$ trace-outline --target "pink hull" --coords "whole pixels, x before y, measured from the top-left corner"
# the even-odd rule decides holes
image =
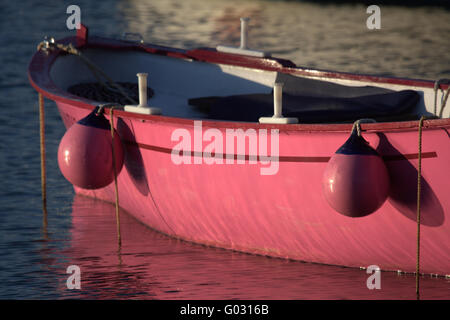
[[[120,199],[120,206],[145,224],[168,235],[197,243],[252,253],[318,263],[355,267],[377,265],[383,270],[415,271],[417,231],[416,216],[418,131],[417,127],[392,130],[369,130],[363,133],[364,138],[383,156],[390,175],[390,193],[386,202],[373,214],[360,218],[350,218],[337,213],[328,204],[322,192],[322,177],[329,158],[347,139],[351,129],[330,131],[310,130],[279,130],[279,152],[280,156],[278,172],[273,175],[261,175],[262,164],[251,164],[246,159],[245,164],[175,164],[171,158],[171,150],[177,143],[170,140],[174,130],[184,128],[194,137],[193,120],[157,121],[158,117],[149,117],[145,120],[120,115],[120,122],[116,126],[125,148],[125,164],[118,178]],[[448,168],[450,163],[449,126],[447,121],[445,126],[425,128],[423,132],[422,189],[421,211],[422,215],[420,267],[422,273],[450,274],[450,224],[448,220],[450,204],[450,178]],[[60,102],[56,102],[66,127],[88,114],[89,110]],[[112,184],[105,188],[96,190],[75,189],[77,193],[114,202],[114,188]],[[229,123],[204,121],[203,128],[214,127],[224,133]],[[232,124],[234,128],[250,128],[253,124]]]
[[[352,129],[351,124],[301,124],[271,125],[250,122],[202,121],[202,127],[226,137],[226,129],[279,130],[279,160],[271,163],[277,165],[274,175],[262,175],[268,164],[251,163],[254,155],[247,144],[245,151],[234,150],[220,156],[247,157],[243,164],[206,164],[204,145],[197,146],[193,120],[204,117],[194,113],[187,101],[193,97],[226,96],[238,94],[269,93],[278,73],[360,86],[376,85],[396,91],[410,88],[422,94],[413,115],[437,113],[433,81],[391,78],[305,69],[283,59],[253,57],[224,53],[207,49],[184,50],[88,36],[85,26],[75,36],[61,40],[60,44],[71,43],[79,48],[117,81],[135,81],[136,72],[148,72],[152,78],[150,84],[156,93],[150,103],[163,108],[163,116],[141,115],[116,109],[115,124],[125,149],[124,166],[118,178],[120,206],[145,224],[166,234],[197,243],[252,253],[325,264],[358,267],[378,266],[383,270],[415,272],[417,234],[416,213],[418,151],[418,121],[381,122],[362,125],[363,136],[383,158],[389,174],[389,197],[378,210],[365,217],[351,218],[335,212],[327,202],[322,191],[322,180],[328,160],[347,139]],[[440,119],[425,120],[423,130],[420,271],[424,273],[450,275],[450,184],[449,111],[442,106]],[[45,97],[55,101],[67,128],[90,112],[97,102],[68,93],[69,86],[94,79],[89,70],[72,56],[63,55],[60,50],[35,53],[28,70],[30,82]],[[193,153],[188,155],[193,164],[175,164],[171,152],[179,144],[171,139],[177,129],[193,137]],[[115,198],[113,184],[101,189],[90,190],[74,187],[77,193],[112,202]],[[448,90],[449,85],[442,84],[439,91]]]

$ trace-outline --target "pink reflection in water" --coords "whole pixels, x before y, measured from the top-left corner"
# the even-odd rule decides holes
[[[67,290],[65,282],[68,276],[62,270],[61,295],[65,297],[91,299],[245,299],[251,300],[280,299],[293,300],[308,299],[415,299],[415,279],[413,275],[399,275],[385,272],[381,272],[381,290],[369,290],[366,285],[369,274],[362,270],[289,261],[245,254],[191,244],[165,236],[143,225],[125,212],[121,211],[121,223],[122,245],[119,251],[116,232],[115,210],[112,204],[75,195],[73,203],[71,238],[70,248],[62,253],[67,257],[67,265],[78,265],[81,270],[81,290]],[[450,299],[450,279],[421,277],[421,299]]]

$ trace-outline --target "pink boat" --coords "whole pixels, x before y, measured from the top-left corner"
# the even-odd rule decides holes
[[[445,108],[448,83],[313,70],[296,66],[291,62],[247,49],[228,50],[223,48],[184,50],[137,42],[89,36],[86,28],[82,27],[76,35],[56,42],[48,41],[33,57],[29,67],[29,79],[34,88],[45,97],[55,101],[67,129],[96,110],[110,120],[110,104],[99,110],[94,108],[106,103],[114,103],[113,121],[119,143],[115,153],[123,152],[123,167],[116,163],[120,207],[148,226],[168,235],[191,242],[249,253],[324,264],[352,267],[378,266],[382,270],[415,272],[417,260],[417,220],[418,164],[421,157],[420,204],[420,273],[450,275],[450,187],[449,108]],[[95,70],[105,72],[114,82],[137,93],[137,74],[148,74],[148,89],[139,91],[139,106],[127,101],[118,102],[99,96],[93,88],[98,81]],[[373,167],[366,155],[350,152],[336,152],[356,129],[382,161]],[[111,202],[115,202],[115,185],[109,173],[106,186],[74,185],[76,193]],[[98,159],[85,174],[87,179],[113,167],[107,158],[103,159],[101,149],[90,149],[90,159]],[[70,44],[90,62],[65,52]],[[359,163],[347,176],[348,160]],[[360,205],[371,210],[354,214],[352,210]],[[89,135],[86,141],[100,140]],[[329,169],[337,161],[344,164]],[[344,182],[333,184],[335,178]],[[75,177],[84,174],[76,170]],[[139,88],[147,87],[144,80]]]

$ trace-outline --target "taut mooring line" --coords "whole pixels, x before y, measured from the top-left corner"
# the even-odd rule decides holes
[[[119,204],[119,198],[118,187],[117,176],[116,161],[115,157],[114,138],[114,126],[113,113],[114,107],[110,107],[110,121],[111,135],[112,141],[111,139],[112,147],[112,161],[114,174],[115,194],[115,204],[116,218],[117,232],[119,248],[121,247],[121,236],[120,225]]]
[[[422,116],[419,121],[418,154],[418,170],[417,193],[417,240],[416,263],[416,296],[417,300],[420,300],[419,282],[420,272],[420,217],[421,219],[420,210],[421,184],[421,175],[422,141],[422,132],[423,122],[426,117]]]
[[[40,133],[40,145],[41,167],[41,186],[42,200],[43,220],[43,224],[45,230],[47,227],[47,207],[46,184],[46,162],[45,139],[45,119],[44,102],[44,98],[42,94],[43,93],[39,93],[39,111]]]

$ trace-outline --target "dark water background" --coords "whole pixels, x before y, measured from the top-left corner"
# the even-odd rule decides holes
[[[123,245],[120,252],[116,243],[114,209],[112,205],[74,195],[73,189],[59,172],[56,160],[57,146],[65,130],[53,102],[46,101],[46,128],[48,196],[48,228],[43,227],[40,192],[40,168],[37,95],[27,82],[26,69],[38,43],[47,35],[60,38],[73,33],[66,28],[66,7],[76,3],[81,9],[81,18],[93,34],[121,37],[124,31],[141,33],[146,41],[166,45],[189,48],[222,44],[235,45],[239,44],[239,16],[251,16],[250,46],[268,51],[279,57],[290,59],[299,65],[325,69],[427,79],[450,78],[450,10],[438,7],[381,6],[381,30],[368,30],[366,26],[366,6],[355,4],[317,4],[298,1],[236,1],[214,0],[126,1],[117,0],[101,2],[91,1],[4,1],[0,3],[0,199],[0,299],[50,299],[73,298],[98,299],[415,299],[415,276],[382,272],[380,290],[369,290],[366,286],[367,274],[361,270],[287,261],[237,253],[185,243],[164,236],[142,225],[125,212],[121,212]],[[426,299],[450,299],[450,279],[423,276],[421,280],[421,298]],[[73,263],[81,267],[81,290],[68,290],[66,286],[66,268]]]

